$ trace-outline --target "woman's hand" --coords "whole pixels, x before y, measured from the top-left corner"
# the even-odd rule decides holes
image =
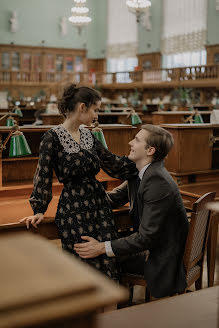
[[[36,215],[25,217],[19,221],[20,223],[25,222],[26,222],[27,229],[29,229],[30,223],[36,228],[37,228],[37,225],[44,219],[44,215],[41,213],[37,213]]]

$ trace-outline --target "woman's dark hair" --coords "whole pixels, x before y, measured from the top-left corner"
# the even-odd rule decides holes
[[[75,84],[68,84],[64,89],[63,95],[61,99],[59,99],[58,104],[58,108],[61,114],[62,114],[65,118],[67,113],[72,112],[76,109],[76,104],[79,103],[84,103],[88,109],[91,105],[95,105],[97,101],[101,101],[101,96],[99,92],[89,87],[78,87],[77,88]]]

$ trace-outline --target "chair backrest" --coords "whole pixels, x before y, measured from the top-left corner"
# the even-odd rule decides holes
[[[193,207],[191,215],[191,219],[189,227],[189,231],[186,244],[184,256],[184,263],[186,271],[187,272],[196,265],[199,261],[203,261],[205,251],[207,243],[207,241],[210,225],[211,215],[211,211],[206,208],[206,203],[214,201],[215,196],[217,192],[209,192],[204,195],[197,200],[193,205]]]

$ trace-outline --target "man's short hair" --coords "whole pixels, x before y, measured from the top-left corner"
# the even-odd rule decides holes
[[[156,150],[154,155],[153,158],[154,161],[159,161],[164,159],[167,155],[171,149],[174,143],[174,141],[172,135],[166,130],[157,125],[146,124],[141,127],[143,129],[149,132],[149,135],[146,141],[147,147],[150,146],[155,148]]]

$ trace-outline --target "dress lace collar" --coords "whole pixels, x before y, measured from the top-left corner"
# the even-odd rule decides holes
[[[57,135],[61,144],[66,152],[70,154],[73,153],[77,153],[79,152],[81,148],[87,150],[92,149],[94,141],[93,140],[92,133],[86,128],[79,128],[80,132],[80,142],[78,143],[74,140],[70,133],[65,129],[63,125],[59,125],[51,129],[53,129],[53,130]]]

